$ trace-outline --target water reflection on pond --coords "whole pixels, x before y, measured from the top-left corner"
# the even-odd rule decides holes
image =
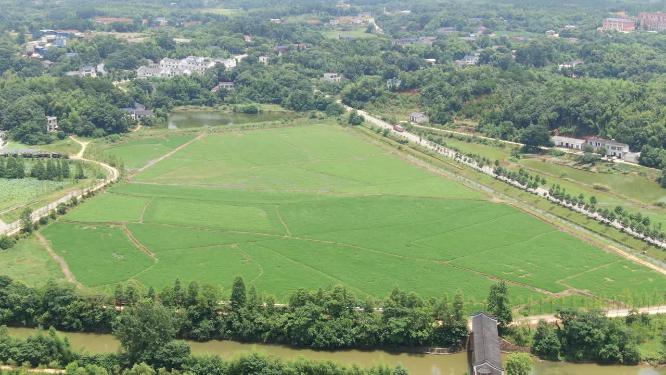
[[[401,364],[409,370],[411,374],[438,375],[463,375],[467,373],[467,357],[465,353],[450,355],[430,355],[401,353],[397,354],[384,351],[365,351],[349,350],[332,352],[297,349],[276,345],[254,344],[247,344],[230,341],[212,341],[204,343],[190,342],[194,354],[216,354],[226,358],[231,358],[252,352],[257,352],[280,358],[284,360],[293,360],[300,357],[316,360],[328,360],[347,365],[356,364],[360,366],[370,366],[383,364],[391,366]],[[638,366],[603,366],[592,364],[576,364],[557,362],[535,361],[535,368],[534,375],[666,375],[666,368],[654,368]],[[114,352],[118,349],[119,343],[113,336],[81,333],[65,333],[74,348],[94,353]],[[35,333],[34,329],[14,328],[9,328],[10,334],[17,337],[25,337]]]
[[[284,119],[292,119],[297,117],[296,114],[288,112],[263,112],[256,114],[249,114],[209,110],[198,110],[194,111],[175,111],[168,115],[168,129],[175,129],[190,128],[227,125],[265,122],[274,121],[278,121]]]

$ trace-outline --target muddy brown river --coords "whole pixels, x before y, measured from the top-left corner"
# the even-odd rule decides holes
[[[369,351],[348,350],[336,351],[316,351],[304,349],[296,349],[278,345],[258,344],[247,344],[231,341],[211,341],[203,343],[189,342],[194,354],[216,354],[228,359],[252,352],[261,353],[289,361],[300,357],[315,360],[326,360],[347,365],[355,364],[368,367],[376,365],[386,365],[393,366],[401,364],[409,370],[410,374],[427,375],[463,375],[467,373],[467,357],[465,353],[449,355],[432,355],[397,353],[391,353],[379,350]],[[666,375],[666,368],[654,368],[643,366],[604,366],[592,364],[576,364],[560,362],[535,361],[533,375]],[[115,352],[118,348],[120,343],[111,335],[101,335],[85,333],[62,333],[68,338],[75,349],[92,353]],[[17,328],[9,328],[10,334],[16,337],[25,337],[35,333],[35,329]]]

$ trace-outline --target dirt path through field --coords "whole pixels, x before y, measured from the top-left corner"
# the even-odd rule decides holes
[[[544,315],[538,315],[516,318],[513,325],[523,325],[536,326],[541,319],[549,323],[559,323],[560,321],[554,314],[546,314]],[[662,314],[666,314],[666,305],[662,305],[658,306],[646,307],[635,309],[640,314],[655,315]],[[616,309],[606,310],[605,313],[606,317],[615,318],[626,317],[631,313],[631,309],[623,308],[621,309]]]
[[[147,164],[140,168],[136,170],[130,175],[130,179],[140,173],[150,168],[156,164],[164,160],[169,158],[178,152],[187,147],[193,143],[205,137],[206,133],[200,133],[197,137],[177,147],[171,151],[164,155],[156,159],[151,160]]]
[[[38,240],[40,244],[44,247],[53,260],[58,264],[65,277],[67,281],[74,284],[78,287],[82,287],[82,285],[78,282],[73,274],[70,269],[66,261],[54,251],[47,239],[39,232],[35,232],[35,236]]]
[[[127,226],[128,225],[122,225],[122,229],[123,231],[131,242],[141,251],[150,257],[156,260],[158,260],[157,259],[154,253],[147,247],[137,239]]]

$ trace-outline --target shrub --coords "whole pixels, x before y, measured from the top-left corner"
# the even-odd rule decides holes
[[[7,236],[0,236],[0,250],[5,250],[9,249],[15,245],[15,240]]]
[[[607,186],[602,184],[596,183],[594,184],[593,185],[593,189],[600,191],[610,191],[611,189]]]

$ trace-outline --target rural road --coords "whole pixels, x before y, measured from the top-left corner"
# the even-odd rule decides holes
[[[114,167],[106,163],[94,160],[84,158],[84,155],[90,142],[81,141],[72,136],[70,138],[81,146],[81,148],[78,153],[70,156],[70,160],[77,160],[96,164],[102,167],[107,173],[107,177],[90,188],[85,188],[71,192],[60,198],[42,207],[33,210],[32,218],[35,223],[41,218],[46,216],[60,204],[69,202],[73,198],[80,199],[84,194],[97,191],[116,181],[120,178],[120,172]],[[9,236],[17,234],[20,230],[20,220],[10,223],[6,223],[0,222],[0,235],[7,235]]]
[[[541,319],[549,323],[558,323],[560,320],[554,315],[534,315],[536,316],[531,316],[516,318],[514,321],[514,325],[523,325],[536,326]],[[660,314],[666,314],[666,305],[660,305],[662,306],[645,307],[636,309],[639,314],[655,315]],[[627,317],[630,313],[632,309],[613,309],[605,311],[605,315],[610,318]]]

